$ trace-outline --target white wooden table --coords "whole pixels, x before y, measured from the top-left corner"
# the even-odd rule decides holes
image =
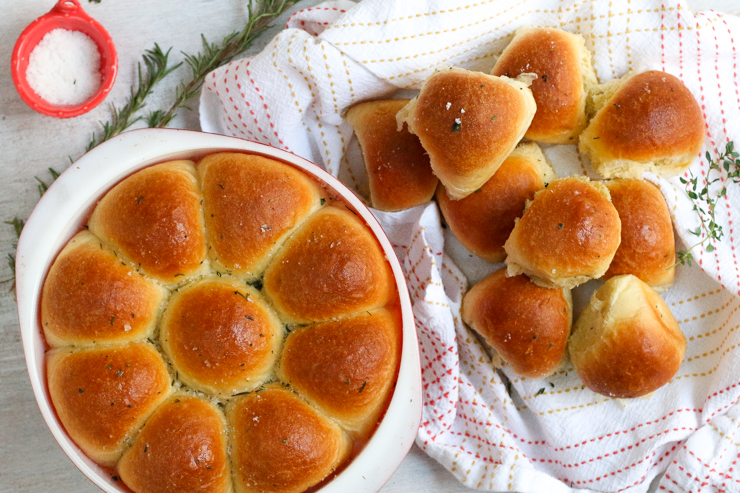
[[[0,22],[0,147],[0,221],[28,217],[39,197],[35,176],[50,183],[49,167],[61,171],[82,155],[92,133],[101,130],[98,121],[109,120],[108,103],[122,104],[136,75],[136,65],[145,49],[152,48],[156,41],[164,50],[173,46],[172,59],[182,61],[181,51],[192,54],[199,50],[201,32],[211,41],[218,41],[225,35],[242,27],[247,17],[246,0],[103,0],[99,5],[83,1],[83,8],[106,27],[114,39],[119,55],[119,74],[116,84],[105,103],[87,114],[73,119],[61,120],[40,115],[25,105],[17,94],[12,83],[9,66],[12,50],[18,36],[31,21],[51,9],[56,0],[2,0]],[[63,453],[44,424],[32,393],[26,370],[18,324],[14,297],[7,283],[0,285],[0,492],[94,492],[99,490],[80,473]],[[386,493],[421,491],[432,493],[468,491],[449,472],[414,446],[402,465],[382,491]],[[159,86],[149,103],[151,109],[164,107],[173,97],[176,84],[189,70],[183,66]],[[15,236],[12,227],[0,223],[0,280],[12,276],[5,260],[6,254],[14,251]],[[709,9],[740,14],[740,0],[689,0],[691,9]],[[199,129],[197,112],[183,111],[171,126],[179,128]],[[274,28],[259,39],[253,50],[258,51],[284,24],[284,18],[275,23]],[[302,0],[293,10],[313,5],[318,0]]]

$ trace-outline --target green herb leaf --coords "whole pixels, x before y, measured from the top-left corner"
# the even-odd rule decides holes
[[[727,183],[740,183],[740,166],[737,161],[738,157],[734,151],[734,141],[726,144],[724,152],[715,149],[717,160],[712,160],[711,154],[708,150],[705,155],[709,168],[707,172],[703,186],[699,188],[699,178],[690,173],[689,179],[680,178],[681,183],[684,184],[687,195],[692,201],[694,210],[697,214],[701,224],[694,230],[688,230],[691,234],[703,238],[697,243],[691,246],[688,250],[676,252],[676,263],[669,267],[669,269],[679,264],[691,266],[694,258],[690,251],[706,242],[705,250],[712,253],[716,248],[712,241],[720,241],[724,234],[722,226],[717,223],[716,212],[718,201],[727,195]],[[709,188],[714,184],[721,181],[723,168],[727,174],[727,178],[718,191],[714,192]]]

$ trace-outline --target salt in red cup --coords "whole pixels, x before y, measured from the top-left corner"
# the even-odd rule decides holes
[[[85,13],[77,0],[60,0],[51,11],[35,20],[22,32],[15,45],[11,60],[11,73],[14,84],[21,98],[34,110],[45,115],[60,118],[70,118],[86,113],[102,102],[113,87],[116,78],[118,66],[117,53],[112,39],[103,26]],[[97,91],[85,101],[76,105],[55,105],[41,98],[29,85],[26,74],[31,53],[45,35],[56,29],[63,29],[80,32],[91,38],[97,46],[100,53],[100,69],[101,83]]]

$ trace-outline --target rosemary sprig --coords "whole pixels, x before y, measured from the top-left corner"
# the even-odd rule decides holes
[[[13,244],[13,250],[17,249],[17,241],[20,237],[22,230],[26,222],[16,217],[10,221],[5,221],[5,225],[6,224],[13,226],[15,232],[16,238],[16,243]],[[16,258],[12,253],[8,253],[6,258],[7,258],[8,265],[12,273],[12,277],[1,281],[0,282],[1,283],[13,282],[10,289],[11,293],[15,287],[15,268]]]
[[[225,37],[220,44],[209,43],[205,37],[201,35],[203,47],[202,51],[194,55],[183,53],[186,62],[191,69],[191,80],[181,82],[177,87],[175,100],[167,111],[159,110],[150,112],[146,119],[148,125],[152,128],[160,128],[167,127],[176,116],[179,108],[191,109],[185,105],[190,99],[199,94],[207,74],[230,61],[249,48],[255,39],[268,27],[270,22],[299,0],[264,0],[260,2],[257,10],[253,12],[253,1],[248,3],[249,20],[243,30],[239,32],[234,32]]]
[[[39,195],[42,196],[48,189],[49,185],[44,181],[37,176],[33,177],[38,181],[38,187]],[[50,167],[48,169],[52,177],[52,182],[56,180],[59,176],[61,174],[54,169]]]
[[[103,130],[102,136],[98,137],[94,134],[86,149],[88,151],[105,141],[123,132],[143,117],[134,115],[146,105],[145,100],[151,93],[155,85],[180,66],[182,62],[172,66],[168,66],[171,48],[164,53],[156,42],[152,50],[146,50],[143,56],[145,69],[143,72],[141,62],[138,63],[138,83],[135,90],[133,85],[126,103],[123,107],[118,108],[114,105],[111,106],[111,121],[102,124]]]
[[[701,225],[694,230],[688,230],[695,236],[703,238],[687,250],[676,252],[677,263],[673,266],[680,264],[691,266],[694,258],[691,252],[694,248],[701,245],[710,240],[720,241],[724,234],[722,227],[716,220],[716,209],[717,203],[721,198],[726,196],[727,190],[727,182],[740,183],[740,166],[737,160],[740,154],[734,150],[734,142],[727,142],[724,152],[720,154],[719,150],[715,149],[718,156],[714,161],[708,151],[705,156],[709,166],[703,187],[699,187],[699,178],[690,173],[690,179],[680,178],[681,183],[685,186],[686,191],[693,204],[693,209],[699,217]],[[709,189],[713,184],[721,180],[722,168],[726,172],[727,178],[720,190],[713,194]],[[705,250],[710,253],[716,249],[711,242],[706,245]]]

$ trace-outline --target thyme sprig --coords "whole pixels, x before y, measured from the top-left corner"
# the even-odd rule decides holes
[[[190,109],[186,103],[199,93],[208,74],[217,68],[227,63],[249,48],[257,37],[268,28],[270,22],[299,0],[264,0],[260,2],[257,10],[253,12],[253,1],[248,2],[249,19],[243,30],[229,34],[218,44],[208,42],[205,36],[201,35],[202,43],[202,51],[194,55],[183,53],[185,61],[191,70],[191,76],[189,80],[181,82],[177,87],[175,99],[170,107],[166,110],[157,110],[150,112],[146,119],[149,128],[163,128],[168,126],[177,115],[177,111],[181,108]]]
[[[697,214],[701,223],[695,230],[689,230],[693,235],[703,238],[687,250],[676,252],[677,263],[673,266],[680,264],[691,266],[694,258],[691,252],[694,248],[706,243],[705,250],[710,253],[716,249],[710,240],[720,241],[724,234],[722,227],[716,220],[716,209],[718,201],[727,195],[727,182],[740,183],[740,165],[737,160],[740,154],[734,150],[734,142],[730,141],[726,144],[724,152],[720,153],[716,148],[717,160],[712,159],[711,154],[707,151],[705,157],[709,166],[704,183],[700,184],[700,179],[691,172],[688,179],[681,177],[680,180],[693,204],[693,209]],[[723,168],[728,178],[722,183],[722,187],[715,193],[709,191],[713,184],[721,181]]]
[[[145,68],[142,72],[142,62],[137,63],[138,77],[138,82],[135,90],[133,84],[130,90],[130,94],[125,104],[121,108],[111,105],[111,121],[102,124],[103,132],[101,136],[93,135],[91,142],[87,145],[86,152],[100,144],[121,133],[140,120],[143,116],[135,116],[146,104],[146,99],[152,92],[156,84],[180,66],[182,62],[169,66],[169,59],[171,48],[164,53],[156,42],[152,50],[146,50],[142,57]]]

